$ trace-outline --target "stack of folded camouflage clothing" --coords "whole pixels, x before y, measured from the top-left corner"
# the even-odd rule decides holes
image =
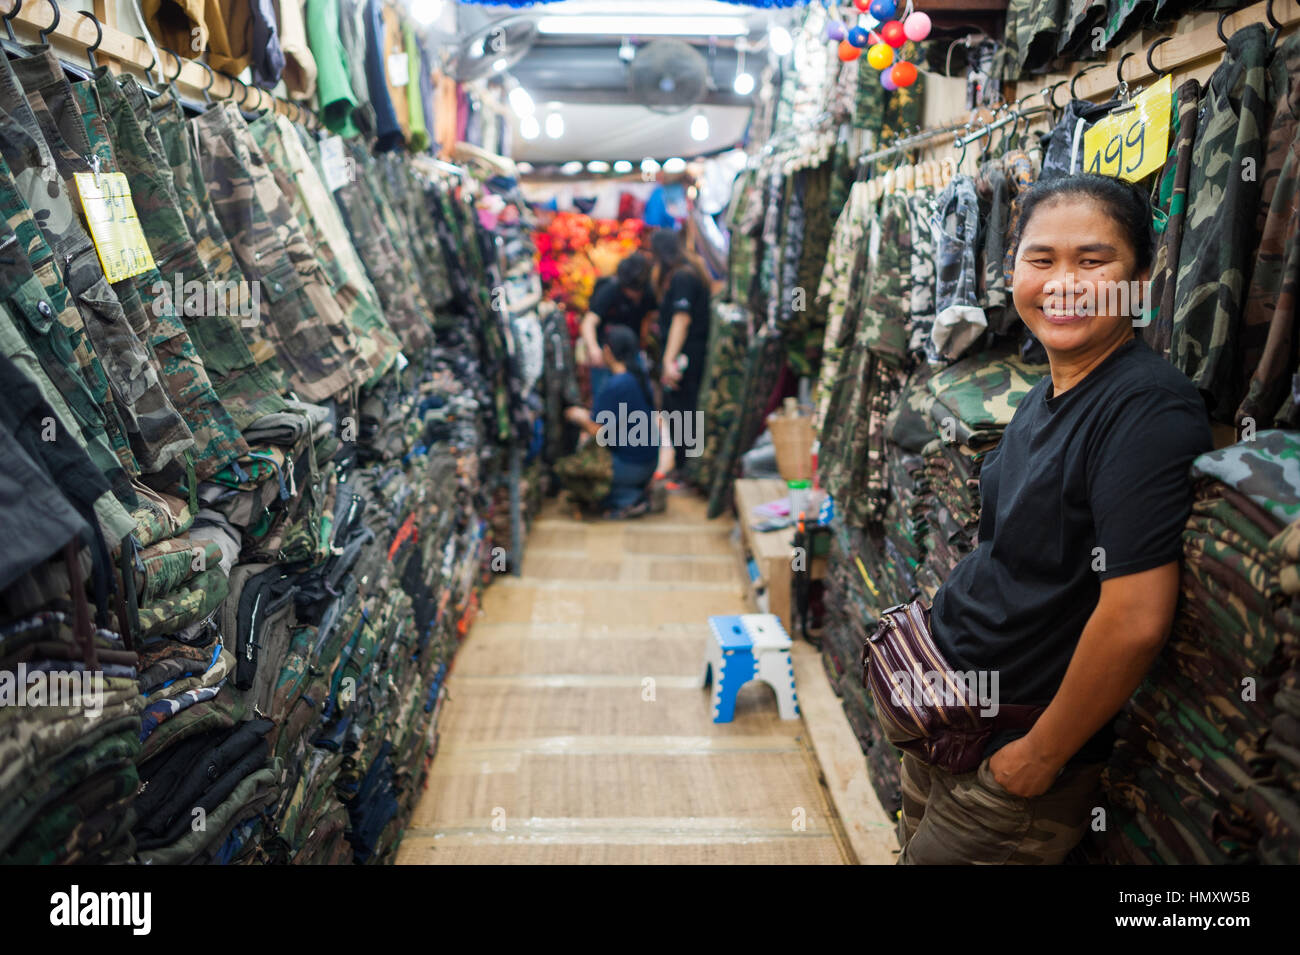
[[[1126,708],[1119,724],[1121,738],[1104,777],[1120,823],[1107,845],[1116,859],[1170,863],[1300,862],[1300,789],[1297,785],[1296,635],[1300,632],[1294,597],[1300,589],[1296,528],[1300,513],[1300,439],[1293,432],[1265,431],[1244,442],[1200,456],[1193,465],[1197,496],[1184,536],[1182,599],[1167,649]]]

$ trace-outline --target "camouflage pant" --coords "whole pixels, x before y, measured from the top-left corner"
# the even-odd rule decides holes
[[[1098,804],[1101,763],[1067,767],[1052,788],[1039,797],[1027,798],[1011,794],[994,779],[987,757],[974,772],[955,775],[927,764],[909,752],[903,755],[902,808],[899,820],[900,864],[1060,864],[1085,834],[1092,807]]]

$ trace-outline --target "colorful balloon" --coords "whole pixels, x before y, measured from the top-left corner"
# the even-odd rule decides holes
[[[854,0],[854,6],[859,12],[866,13],[871,3],[871,0]]]
[[[894,83],[899,87],[907,87],[911,85],[916,81],[918,73],[916,67],[911,63],[907,61],[900,61],[893,65],[891,72],[891,77]]]
[[[903,30],[907,39],[918,42],[927,38],[931,31],[932,25],[930,17],[922,12],[915,12],[907,17],[903,24]]]
[[[886,70],[894,60],[894,49],[883,42],[870,47],[867,53],[868,63],[877,70]]]
[[[888,91],[893,91],[897,90],[897,86],[892,79],[890,70],[884,70],[879,74],[882,87]]]
[[[860,49],[866,47],[869,41],[868,33],[863,27],[855,26],[848,31],[847,38],[848,42]]]
[[[894,17],[897,7],[896,0],[873,0],[869,5],[870,14],[878,21],[883,22]]]
[[[883,24],[879,29],[879,34],[883,42],[896,49],[901,47],[905,43],[907,39],[904,33],[904,28],[902,24],[895,20],[890,20]]]
[[[846,62],[856,60],[861,54],[861,48],[854,46],[847,40],[842,40],[838,45],[838,55],[840,60]]]
[[[828,41],[840,41],[844,39],[846,35],[846,29],[844,23],[838,20],[832,19],[827,22],[825,29],[825,36]]]

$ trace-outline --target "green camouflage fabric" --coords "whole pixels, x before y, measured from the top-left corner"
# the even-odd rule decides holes
[[[984,352],[964,359],[935,374],[927,383],[928,390],[956,419],[958,426],[964,425],[972,431],[1003,429],[1009,424],[1017,406],[1027,394],[1048,372],[1047,366],[1026,363],[1016,355]]]
[[[1178,262],[1170,359],[1209,399],[1211,416],[1220,421],[1232,421],[1245,387],[1238,379],[1236,327],[1247,289],[1247,273],[1257,238],[1254,215],[1241,216],[1238,210],[1259,208],[1261,184],[1258,168],[1263,164],[1267,83],[1265,26],[1254,23],[1232,35],[1221,64],[1208,81],[1194,146],[1185,226]]]
[[[18,188],[47,242],[63,265],[62,274],[82,318],[83,327],[106,376],[136,462],[145,473],[158,472],[193,445],[193,437],[166,394],[146,342],[148,319],[137,296],[128,294],[124,304],[106,280],[89,235],[85,231],[66,185],[75,170],[67,164],[67,153],[49,150],[34,114],[18,91],[10,70],[0,68],[0,95],[7,88],[17,99],[18,115],[0,114],[0,145]]]
[[[181,106],[170,90],[151,104],[154,121],[170,163],[180,209],[208,278],[224,289],[238,288],[246,281],[218,221]],[[242,428],[263,415],[281,412],[286,407],[280,397],[289,387],[264,323],[234,323],[240,336],[231,335],[230,323],[217,324],[211,334],[206,333],[212,322],[204,320],[200,346],[215,366],[219,392]],[[187,302],[183,313],[198,312],[197,302]],[[182,273],[192,265],[178,260],[176,272]]]
[[[301,168],[294,168],[281,128],[269,112],[250,123],[249,129],[261,148],[269,166],[306,239],[317,254],[317,262],[327,279],[354,336],[359,354],[368,367],[367,384],[377,382],[394,362],[401,346],[374,301],[346,273],[339,256],[319,222],[316,209],[332,209],[333,205],[314,168],[308,162]],[[313,180],[316,187],[312,194],[316,203],[308,203],[304,183]],[[296,145],[297,135],[290,130]]]
[[[1020,319],[1011,304],[1010,285],[1005,267],[1005,259],[1009,250],[1008,233],[1010,226],[1010,189],[1002,163],[992,161],[984,163],[975,179],[975,188],[979,203],[982,222],[980,247],[976,260],[979,271],[977,282],[977,301],[986,316],[990,330],[1002,335]]]
[[[1040,0],[1034,3],[1018,8],[1014,23],[1016,34],[1016,66],[1018,74],[1041,72],[1056,55],[1069,14],[1069,0]],[[1012,19],[1009,12],[1007,30],[1011,31]],[[1127,0],[1118,0],[1121,4]]]
[[[108,862],[100,853],[127,833],[135,819],[133,804],[140,779],[135,765],[125,760],[118,760],[105,767],[96,766],[94,773],[60,799],[53,810],[44,814],[23,833],[12,851],[0,856],[0,864],[16,865],[91,864]]]
[[[206,814],[206,826],[201,829],[188,831],[173,844],[161,848],[139,851],[136,856],[139,862],[146,865],[174,865],[186,862],[220,839],[224,840],[224,834],[233,823],[235,815],[246,806],[255,803],[264,804],[274,797],[276,790],[275,783],[282,770],[277,761],[272,761],[268,767],[260,769],[241,780],[221,803]]]
[[[192,541],[187,537],[177,537],[157,543],[139,553],[139,557],[144,569],[135,571],[137,596],[140,601],[147,602],[176,588],[208,567],[219,564],[221,557],[220,547],[213,541]]]
[[[222,405],[183,323],[176,314],[169,286],[164,283],[157,268],[151,268],[113,287],[120,297],[120,287],[130,283],[149,318],[148,345],[159,362],[164,388],[195,437],[195,471],[201,480],[240,452],[244,446],[236,425]],[[81,164],[80,172],[91,172],[91,165],[82,158],[92,153],[88,131],[66,78],[50,50],[41,62],[43,76],[58,71],[56,76],[34,91],[35,79],[27,81],[28,98],[52,148],[68,152],[69,169]],[[126,172],[132,191],[132,201],[147,236],[167,234],[157,214],[160,207],[170,203],[160,181],[167,166],[139,153],[138,130],[124,129],[122,111],[131,126],[135,125],[124,103],[111,101],[105,96],[118,146],[112,153],[121,165],[110,162],[105,170]]]
[[[140,636],[144,638],[173,633],[207,616],[226,598],[229,588],[228,579],[218,563],[209,566],[207,570],[153,601],[142,606],[139,611]]]
[[[186,502],[164,495],[142,496],[138,507],[130,514],[136,523],[136,543],[142,548],[185,532],[192,526],[195,516]]]
[[[1017,81],[1022,73],[1023,54],[1019,46],[1019,39],[1022,22],[1028,22],[1033,0],[1008,0],[1005,16],[1005,24],[1002,40],[994,54],[993,69],[996,76],[1007,81]]]
[[[911,335],[908,348],[915,356],[938,361],[938,354],[933,345],[932,332],[935,315],[935,294],[937,278],[933,233],[930,221],[937,197],[932,190],[923,189],[906,197],[911,218],[911,254],[910,273],[911,283],[909,295]]]
[[[1235,422],[1240,430],[1249,420],[1256,427],[1300,427],[1300,411],[1291,386],[1300,358],[1295,342],[1297,309],[1300,304],[1300,240],[1295,227],[1295,207],[1300,188],[1300,41],[1293,34],[1274,51],[1269,66],[1268,100],[1277,106],[1267,137],[1262,171],[1258,232],[1260,237],[1237,337],[1243,377],[1248,388],[1236,411]]]
[[[357,142],[348,142],[347,147],[351,152],[355,166],[387,231],[389,239],[397,255],[398,276],[403,288],[407,289],[424,319],[424,325],[416,327],[422,329],[430,325],[433,313],[425,293],[425,286],[420,275],[412,231],[399,211],[399,201],[393,196],[385,170],[396,157],[374,157]],[[478,290],[485,304],[492,294],[490,289],[482,288]],[[418,354],[418,349],[425,346],[422,335],[412,354]]]
[[[1003,166],[1009,193],[1009,206],[1005,234],[1005,251],[1003,259],[1004,279],[1010,301],[1009,294],[1013,281],[1022,195],[1037,180],[1039,171],[1032,157],[1022,150],[1013,150],[1004,157]],[[1011,314],[1010,328],[1019,320],[1013,305],[1008,304],[1008,310]]]
[[[1094,52],[1092,48],[1094,30],[1104,18],[1107,10],[1107,0],[1068,0],[1064,19],[1056,52],[1076,51],[1076,59],[1090,58]]]
[[[1156,0],[1108,0],[1105,18],[1100,25],[1105,31],[1102,40],[1108,50],[1137,29],[1147,19],[1154,8]]]
[[[610,450],[593,439],[586,442],[573,454],[561,459],[555,466],[555,470],[571,499],[585,510],[597,510],[610,492],[612,484],[613,460]]]
[[[750,319],[749,313],[743,306],[715,300],[712,305],[712,318],[706,369],[700,392],[699,407],[703,413],[704,431],[700,455],[686,459],[686,470],[689,481],[698,487],[711,487],[717,475],[717,461],[730,429],[740,412],[744,401],[742,389]]]
[[[236,106],[227,99],[190,121],[199,143],[200,165],[212,191],[214,208],[245,276],[260,283],[263,318],[296,393],[306,401],[320,401],[348,391],[367,376],[368,370],[358,354],[339,304],[334,299],[314,255]]]
[[[883,360],[896,366],[902,366],[908,359],[910,336],[911,248],[912,222],[910,209],[904,196],[896,193],[881,197],[867,250],[866,263],[867,274],[862,279],[861,313],[855,340],[856,347],[869,349]]]
[[[573,450],[573,442],[576,438],[576,429],[564,419],[564,410],[582,403],[575,371],[573,351],[563,310],[556,307],[547,311],[544,305],[541,310],[544,348],[544,366],[542,387],[545,403],[545,441],[543,456],[547,463],[553,464]]]
[[[56,315],[51,299],[19,246],[18,235],[7,222],[0,224],[0,247],[10,251],[0,258],[0,297],[4,304],[0,332],[4,353],[34,380],[59,416],[61,426],[87,453],[109,482],[114,496],[101,498],[94,505],[107,539],[115,544],[134,528],[122,502],[135,503],[135,492],[104,431],[102,413],[78,367],[68,331]],[[0,159],[0,204],[11,190],[4,161]]]
[[[1161,356],[1168,357],[1172,339],[1175,290],[1186,217],[1193,148],[1196,139],[1197,115],[1200,105],[1201,87],[1196,79],[1188,79],[1175,90],[1171,109],[1170,152],[1159,181],[1156,208],[1153,212],[1153,226],[1157,234],[1149,294],[1151,319],[1141,332],[1146,343]]]
[[[362,166],[350,166],[359,173],[335,191],[335,195],[345,223],[377,295],[385,317],[400,338],[406,354],[415,356],[432,343],[432,328],[428,319],[429,313],[417,286],[407,280],[397,248],[385,224],[381,211],[365,181],[364,171],[370,168],[368,163]],[[319,164],[318,151],[313,151],[313,159]]]
[[[1100,796],[1101,764],[1068,766],[1045,794],[1031,798],[1012,795],[994,778],[987,758],[971,773],[953,774],[925,763],[913,754],[903,753],[901,781],[902,805],[898,827],[900,850],[897,864],[924,865],[982,864],[993,865],[1059,865],[1084,836]]]
[[[733,485],[741,455],[751,448],[765,425],[763,413],[781,372],[784,354],[780,336],[775,330],[766,326],[750,336],[746,350],[743,384],[738,394],[743,396],[739,410],[727,431],[719,454],[715,460],[713,482],[709,492],[709,517],[717,517],[730,507]]]
[[[844,349],[839,342],[847,303],[852,270],[856,255],[856,245],[861,236],[869,205],[866,182],[854,183],[833,230],[816,298],[826,315],[826,320],[817,393],[817,407],[814,419],[814,430],[818,435],[822,432]]]
[[[1287,524],[1300,516],[1300,436],[1293,432],[1270,430],[1257,433],[1253,439],[1202,455],[1192,463],[1193,474],[1213,478],[1226,484],[1262,508],[1281,524]]]
[[[443,263],[443,257],[437,243],[436,229],[426,205],[424,187],[408,160],[399,153],[388,153],[377,157],[377,169],[392,211],[402,230],[401,237],[410,243],[412,266],[424,299],[431,307],[452,297],[445,268],[439,269],[432,263]]]
[[[806,172],[804,191],[804,237],[797,265],[792,295],[798,295],[802,308],[794,310],[793,319],[787,328],[788,357],[792,370],[798,375],[808,375],[819,369],[827,314],[821,298],[816,294],[828,255],[828,248],[834,223],[832,210],[828,209],[828,199],[833,172],[832,163],[828,161]]]

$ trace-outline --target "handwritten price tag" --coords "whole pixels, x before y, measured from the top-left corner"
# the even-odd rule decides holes
[[[1172,78],[1166,75],[1128,104],[1133,108],[1110,114],[1087,131],[1084,136],[1084,171],[1137,182],[1161,167],[1167,160],[1169,132],[1172,104]]]
[[[128,182],[123,173],[76,173],[75,178],[91,236],[107,280],[114,283],[146,271],[155,265],[133,205]]]

